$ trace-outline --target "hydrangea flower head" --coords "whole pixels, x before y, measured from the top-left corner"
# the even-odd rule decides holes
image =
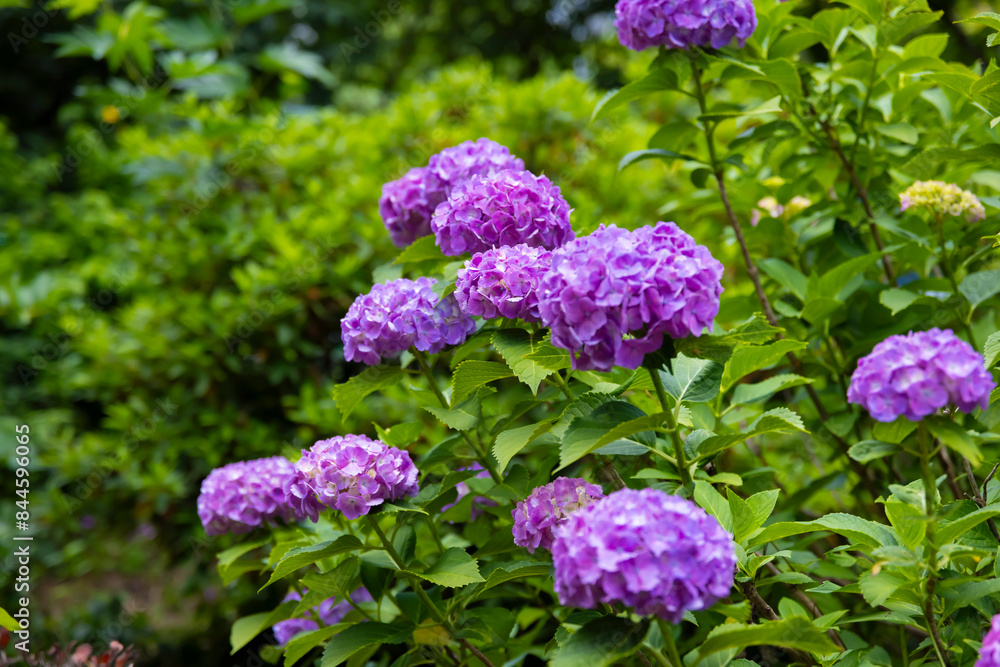
[[[977,197],[972,193],[956,185],[939,181],[917,181],[900,194],[901,210],[905,211],[911,207],[924,208],[930,211],[937,217],[946,215],[956,217],[964,214],[968,222],[973,223],[985,218],[985,209]]]
[[[513,533],[515,544],[527,548],[532,554],[538,548],[551,549],[554,539],[554,530],[566,522],[570,514],[604,497],[602,488],[583,479],[561,477],[548,484],[534,489],[524,501],[518,502],[511,514],[514,520]]]
[[[476,327],[470,316],[463,313],[453,295],[440,299],[432,288],[436,280],[422,276],[416,280],[398,279],[374,286],[370,292],[355,299],[341,323],[341,330],[345,356],[348,361],[360,361],[372,366],[393,357],[412,346],[419,350],[434,353],[441,351],[447,345],[461,344]]]
[[[563,605],[592,609],[600,603],[623,603],[642,615],[655,615],[678,624],[685,612],[706,609],[728,594],[733,585],[737,560],[731,534],[724,530],[716,519],[688,500],[648,488],[643,490],[621,489],[586,507],[570,514],[566,522],[555,530],[555,539],[551,547],[555,572],[555,589]]]
[[[295,464],[295,473],[285,488],[287,500],[302,516],[308,516],[316,523],[320,511],[325,507],[336,508],[351,520],[367,514],[371,508],[385,502],[413,496],[418,493],[417,470],[407,452],[361,435],[350,434],[316,442]]]
[[[312,616],[288,619],[275,624],[272,628],[278,646],[284,646],[295,636],[300,633],[316,630],[320,628]],[[313,608],[326,627],[340,623],[353,607],[346,601],[337,602],[337,598],[329,598]],[[356,603],[371,602],[372,598],[369,592],[364,588],[359,588],[351,594],[351,600]],[[301,600],[299,593],[293,590],[286,595],[283,602]]]
[[[497,506],[497,502],[489,498],[482,496],[478,496],[473,499],[471,507],[470,517],[473,521],[483,515],[485,507],[493,507]],[[441,507],[440,512],[442,513],[452,508],[463,498],[471,492],[469,485],[464,481],[455,485],[458,493],[455,501]],[[489,471],[485,470],[480,463],[476,463],[471,466],[459,468],[460,471],[467,471],[478,470],[482,471],[474,477],[477,479],[489,479],[490,475]]]
[[[752,0],[618,0],[615,9],[616,18],[615,24],[620,42],[627,48],[638,51],[653,47],[664,46],[669,49],[687,49],[693,46],[708,46],[719,49],[728,45],[735,36],[741,48],[757,27],[757,21]]]
[[[437,207],[431,220],[431,228],[443,253],[450,256],[480,252],[496,247],[522,244],[549,249],[557,247],[574,238],[569,218],[571,209],[556,186],[544,176],[537,176],[523,170],[506,170],[490,174],[471,178],[455,188],[446,201]]]
[[[539,309],[543,322],[551,328],[551,340],[554,345],[570,351],[574,368],[606,371],[617,365],[634,369],[642,363],[643,356],[660,348],[664,334],[676,339],[700,335],[718,313],[721,293],[722,264],[673,223],[660,222],[654,227],[645,227],[632,231],[604,225],[588,236],[570,242],[552,253],[552,267],[543,277],[539,286]]]
[[[504,246],[477,253],[457,273],[455,296],[463,312],[488,319],[503,317],[531,322],[539,322],[537,287],[542,276],[551,264],[551,252],[523,244],[512,246]]]
[[[197,505],[199,516],[208,535],[220,535],[229,532],[237,534],[245,533],[262,524],[273,524],[278,520],[289,521],[301,518],[285,500],[284,485],[294,477],[295,469],[292,463],[281,456],[254,460],[237,462],[212,470],[202,483]]]
[[[431,157],[426,167],[416,167],[410,170],[400,179],[384,183],[379,204],[380,214],[394,244],[400,247],[407,246],[417,238],[431,234],[430,220],[436,207],[447,199],[452,189],[472,176],[487,174],[506,169],[524,170],[523,161],[511,155],[507,148],[487,138],[481,138],[475,141],[468,141],[446,149]]]
[[[901,415],[912,421],[918,421],[948,405],[953,405],[965,413],[978,407],[985,409],[988,405],[990,393],[997,385],[985,368],[984,358],[967,343],[956,337],[952,331],[935,329],[892,336],[877,344],[869,355],[861,359],[852,377],[848,393],[848,401],[864,406],[876,421],[892,422]]]
[[[1000,613],[991,618],[990,629],[983,638],[982,645],[978,659],[974,667],[1000,667]]]

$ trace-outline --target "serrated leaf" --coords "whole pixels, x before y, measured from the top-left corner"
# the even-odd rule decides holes
[[[455,406],[482,386],[493,381],[513,376],[513,372],[506,364],[492,361],[469,360],[459,364],[455,370],[452,381],[452,388],[451,405]]]
[[[838,649],[822,630],[813,625],[809,620],[800,616],[794,616],[790,618],[776,621],[763,621],[757,624],[748,624],[736,623],[720,625],[713,629],[695,653],[697,657],[692,662],[692,666],[707,666],[706,657],[721,651],[734,649],[738,651],[749,646],[769,645],[795,649],[818,654],[835,653]]]
[[[1000,515],[1000,509],[987,507],[975,511],[941,527],[936,537],[937,543],[941,546],[951,543],[976,526],[990,519]]]
[[[417,263],[430,260],[446,260],[445,256],[436,244],[436,237],[433,235],[429,235],[418,238],[401,252],[394,261],[397,264],[406,264]]]
[[[290,640],[284,650],[284,667],[292,667],[312,650],[331,637],[353,624],[348,623],[344,624],[337,624],[299,635]]]
[[[730,404],[737,405],[748,404],[763,401],[776,393],[792,387],[813,383],[812,379],[793,374],[781,374],[767,379],[761,382],[752,384],[737,384]]]
[[[710,360],[694,358],[679,353],[671,362],[671,371],[653,371],[660,373],[664,388],[671,396],[680,401],[688,401],[698,403],[708,402],[718,395],[724,366]]]
[[[491,572],[484,584],[477,593],[477,597],[487,590],[507,582],[523,578],[538,576],[549,576],[551,572],[551,565],[529,561],[520,561],[513,563],[505,563]]]
[[[479,572],[477,561],[463,549],[458,547],[451,547],[441,555],[435,564],[422,573],[413,573],[417,576],[438,585],[454,588],[463,586],[473,583],[480,583],[485,581]]]
[[[498,471],[504,472],[511,459],[533,440],[552,429],[555,423],[554,419],[542,422],[504,431],[497,435],[493,448],[493,453],[498,462]]]
[[[528,386],[533,394],[537,394],[537,389],[542,380],[555,371],[536,360],[527,357],[534,352],[542,350],[542,341],[540,335],[531,333],[522,329],[501,329],[494,333],[492,339],[493,346],[504,359],[509,367],[519,380]]]
[[[423,408],[435,416],[445,425],[453,430],[464,431],[474,429],[482,418],[482,406],[479,393],[451,408],[431,406],[423,406]]]
[[[985,342],[984,351],[984,360],[986,369],[991,369],[1000,359],[1000,330],[989,336]]]
[[[412,633],[414,626],[408,623],[399,623],[387,624],[370,621],[351,626],[342,631],[331,639],[324,651],[320,667],[336,667],[361,650],[371,645],[388,643],[393,644],[403,643],[408,640]]]
[[[367,367],[364,371],[348,380],[347,382],[337,385],[333,389],[333,396],[338,410],[342,416],[345,421],[360,401],[369,394],[384,387],[400,378],[404,371],[398,366],[377,365]]]
[[[386,444],[398,448],[402,448],[414,442],[418,439],[424,428],[424,423],[417,421],[398,424],[388,430],[384,430],[376,424],[375,427],[381,441]]]
[[[717,453],[762,433],[777,432],[806,431],[800,417],[787,408],[776,408],[762,414],[746,429],[738,433],[719,435],[712,435],[699,441],[692,457],[692,463],[697,460],[710,457]]]
[[[734,517],[728,501],[710,483],[697,479],[694,483],[695,487],[693,497],[696,504],[717,519],[722,527],[730,533],[734,532]]]
[[[882,291],[879,295],[879,299],[880,303],[890,310],[891,314],[895,315],[903,310],[907,308],[920,298],[920,295],[914,293],[906,290],[894,288],[890,288]]]
[[[771,541],[816,530],[828,530],[846,537],[856,544],[874,548],[899,545],[896,537],[887,527],[852,515],[841,513],[832,513],[811,522],[782,522],[770,525],[749,539],[747,547],[752,548]]]
[[[749,497],[746,501],[755,516],[756,524],[755,529],[763,525],[771,515],[780,493],[778,489],[762,491]]]
[[[923,542],[927,526],[926,519],[921,510],[907,503],[896,501],[887,501],[884,506],[887,517],[890,523],[905,546],[910,549],[914,549]]]
[[[1000,269],[969,273],[958,286],[959,290],[968,300],[974,309],[984,302],[1000,292]]]
[[[560,464],[558,470],[562,469],[597,449],[609,431],[622,424],[646,416],[640,409],[625,401],[613,400],[596,407],[589,414],[579,416],[572,420],[561,437],[560,448]],[[651,433],[644,437],[638,434],[632,434],[631,440],[648,447],[656,442]]]
[[[734,351],[731,358],[726,362],[721,381],[721,392],[726,393],[734,384],[747,375],[755,371],[772,365],[784,358],[787,353],[804,348],[807,345],[803,342],[785,339],[766,345],[740,348]]]
[[[626,85],[620,89],[603,97],[596,106],[592,115],[591,123],[606,117],[612,111],[633,100],[658,92],[680,89],[676,72],[666,68],[658,68],[648,73],[644,78]]]
[[[553,655],[549,665],[553,667],[579,667],[584,664],[590,667],[606,667],[633,653],[635,648],[641,643],[646,634],[649,624],[647,620],[636,622],[614,616],[606,616],[587,623],[569,637]]]
[[[849,449],[848,454],[853,460],[863,463],[890,455],[891,455],[901,450],[897,444],[883,442],[876,440],[865,440],[854,444]]]
[[[748,503],[743,499],[735,494],[731,489],[727,488],[727,499],[733,523],[733,538],[735,542],[740,543],[750,534],[759,527],[756,515]]]
[[[364,545],[355,537],[351,535],[342,535],[336,539],[310,546],[294,548],[285,553],[277,564],[269,580],[260,590],[262,590],[276,581],[305,566],[326,558],[340,554],[364,549]]]
[[[862,574],[859,583],[862,595],[866,602],[873,607],[881,606],[886,600],[902,586],[907,582],[903,579],[886,572],[881,572],[874,576],[870,573]]]

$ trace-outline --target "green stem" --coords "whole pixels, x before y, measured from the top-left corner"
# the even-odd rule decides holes
[[[942,272],[949,281],[951,285],[954,296],[958,299],[963,299],[962,295],[959,289],[958,284],[953,272],[949,266],[947,250],[943,227],[944,227],[943,216],[939,213],[935,213],[935,217],[937,225],[940,248],[940,255],[939,262]],[[977,347],[974,335],[969,323],[956,308],[956,312],[969,339],[969,343],[975,348]]]
[[[562,378],[560,371],[556,371],[549,377],[552,378],[551,382],[561,389],[565,396],[571,401],[576,400],[570,389],[566,380]]]
[[[420,367],[421,371],[426,378],[432,390],[443,407],[449,409],[450,405],[438,386],[424,353],[412,347],[412,351]],[[479,461],[490,474],[496,484],[502,484],[503,480],[492,460],[488,454],[466,433],[462,430],[461,435],[470,446],[476,454]]]
[[[691,486],[692,480],[685,454],[683,443],[678,432],[678,423],[671,410],[665,389],[659,376],[659,371],[652,369],[650,375],[660,403],[664,413],[667,417],[666,426],[670,433],[678,469],[684,486]]]
[[[663,619],[658,618],[657,620],[668,656],[671,664],[675,667],[684,667],[672,633],[672,630],[668,623]]]
[[[931,459],[933,455],[933,447],[924,424],[921,422],[918,426],[918,437],[920,448],[921,467],[925,491],[925,513],[927,520],[926,538],[927,542],[927,566],[928,570],[924,596],[923,613],[934,648],[941,665],[950,667],[947,657],[947,652],[940,639],[934,608],[935,592],[937,577],[937,549],[935,541],[936,501],[936,479],[931,468]]]

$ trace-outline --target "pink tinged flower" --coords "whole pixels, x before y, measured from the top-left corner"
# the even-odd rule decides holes
[[[552,252],[551,268],[542,278],[538,286],[539,310],[543,323],[550,327],[552,344],[570,351],[574,368],[608,371],[616,364],[628,368],[637,368],[646,354],[659,349],[665,335],[675,338],[700,335],[718,313],[723,267],[706,249],[672,223],[659,222],[655,227],[644,227],[634,231],[602,226],[589,236],[577,239]]]
[[[736,37],[741,48],[754,31],[757,23],[752,0],[618,0],[615,9],[616,19],[614,23],[618,33],[619,41],[627,48],[638,51],[654,47],[663,46],[669,49],[687,49],[693,46],[710,46],[717,49],[726,46]]]
[[[430,221],[436,207],[447,199],[452,189],[473,176],[483,175],[506,169],[524,170],[523,161],[511,155],[507,148],[487,138],[481,138],[475,141],[467,141],[442,151],[431,157],[427,166],[413,168],[401,178],[384,184],[379,204],[380,214],[394,244],[403,248],[418,238],[431,234]]]
[[[301,459],[295,464],[295,473],[285,488],[285,499],[303,516],[307,516],[316,522],[319,514],[324,508],[336,508],[348,519],[352,520],[369,513],[370,509],[382,503],[416,495],[419,491],[416,469],[408,453],[362,435],[351,434],[317,442],[308,450],[303,450]]]
[[[355,299],[341,323],[341,334],[346,360],[374,365],[395,357],[412,346],[419,350],[434,353],[440,352],[447,345],[456,345],[464,342],[469,333],[475,330],[475,322],[461,311],[453,294],[440,300],[432,288],[436,281],[422,276],[416,280],[400,279],[374,286],[370,292]]]
[[[554,539],[553,531],[559,526],[565,523],[571,513],[589,505],[604,496],[602,489],[598,486],[578,478],[558,478],[549,484],[535,488],[526,499],[518,503],[512,513],[514,521],[513,532],[515,544],[525,547],[532,553],[539,547],[549,549]]]
[[[464,313],[489,319],[503,317],[531,322],[539,322],[537,287],[542,276],[551,264],[551,253],[543,249],[520,244],[490,249],[476,254],[458,271],[455,294],[459,306]]]
[[[533,247],[551,249],[560,246],[575,237],[569,221],[571,210],[558,188],[544,176],[536,176],[524,170],[506,170],[469,179],[453,190],[446,201],[437,207],[431,221],[431,228],[435,235],[437,244],[446,256],[483,252],[496,247],[524,244]]]
[[[554,532],[555,538],[551,547],[555,572],[555,589],[563,605],[592,608],[601,603],[623,603],[642,615],[655,615],[678,624],[685,612],[705,609],[727,595],[734,582],[736,559],[732,537],[716,520],[688,500],[653,489],[621,489],[571,514]]]
[[[295,509],[295,504],[286,500],[285,487],[296,476],[293,464],[282,456],[233,463],[213,470],[202,483],[197,505],[199,516],[208,535],[219,535],[229,532],[237,534],[245,533],[260,525],[299,520],[305,516]]]
[[[967,343],[956,337],[952,331],[934,328],[928,331],[892,336],[877,344],[869,355],[861,359],[852,377],[848,393],[848,401],[865,407],[876,421],[890,422],[902,415],[912,421],[918,421],[949,405],[954,405],[963,412],[971,412],[977,408],[986,409],[990,394],[997,385],[985,368],[983,357]]]

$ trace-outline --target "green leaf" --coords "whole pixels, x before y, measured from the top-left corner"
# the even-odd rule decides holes
[[[579,667],[584,664],[590,667],[604,667],[611,665],[632,654],[645,636],[650,624],[645,620],[637,623],[630,620],[613,616],[606,616],[587,623],[569,637],[554,654],[549,664],[553,667]]]
[[[807,287],[807,279],[805,275],[789,264],[780,259],[772,258],[768,258],[758,262],[759,268],[801,300],[805,302]]]
[[[838,0],[838,1],[859,11],[873,23],[877,24],[881,21],[883,13],[883,9],[879,0]]]
[[[794,57],[814,45],[822,41],[822,35],[816,31],[806,28],[795,28],[785,32],[780,35],[768,51],[768,55],[779,58]]]
[[[721,381],[721,392],[726,393],[734,384],[747,375],[755,371],[772,365],[784,358],[787,353],[804,348],[807,343],[785,339],[766,345],[740,348],[733,352],[732,357],[726,362]]]
[[[380,427],[375,425],[380,440],[386,444],[399,448],[403,448],[417,440],[422,432],[424,427],[423,422],[416,421],[397,424],[388,430],[384,430]]]
[[[647,146],[651,149],[661,149],[673,151],[682,151],[688,147],[694,138],[700,134],[701,130],[695,125],[686,121],[678,121],[662,125],[650,139]]]
[[[974,17],[967,19],[956,21],[956,23],[975,23],[985,25],[995,30],[1000,31],[1000,13],[992,12],[983,12]]]
[[[657,92],[680,89],[676,73],[672,70],[665,68],[659,68],[650,72],[641,80],[628,84],[620,89],[603,97],[598,103],[592,115],[591,122],[597,121],[605,117],[613,110],[631,101]]]
[[[319,592],[326,599],[332,597],[346,598],[354,591],[353,585],[360,572],[360,559],[355,556],[351,556],[329,571],[324,573],[314,572],[309,572],[301,579],[301,583],[312,592]]]
[[[12,617],[4,608],[0,608],[0,626],[12,632],[17,631],[21,629],[17,620]]]
[[[439,585],[452,588],[464,586],[473,583],[480,583],[485,581],[479,572],[477,561],[463,549],[458,547],[451,547],[442,554],[434,565],[422,573],[412,573],[426,580]]]
[[[883,135],[911,145],[916,144],[919,140],[919,134],[916,128],[908,123],[899,123],[875,125],[876,131]]]
[[[756,514],[747,502],[743,499],[735,494],[731,489],[727,488],[727,499],[733,523],[733,534],[735,542],[740,543],[750,534],[759,527]]]
[[[470,430],[476,427],[482,416],[482,406],[480,397],[478,393],[450,409],[441,407],[429,406],[422,407],[435,416],[444,424],[454,430],[463,431]]]
[[[894,593],[902,586],[906,583],[906,580],[886,572],[881,572],[874,576],[868,573],[861,575],[859,582],[862,595],[867,603],[873,607],[877,607],[883,604]]]
[[[695,666],[709,664],[705,658],[715,653],[731,649],[741,650],[749,646],[769,645],[795,649],[817,654],[830,654],[838,650],[822,629],[816,627],[807,619],[800,616],[793,616],[787,619],[775,621],[763,621],[757,624],[732,623],[718,626],[712,630],[699,648],[694,652],[695,658],[691,664]]]
[[[698,403],[708,402],[718,395],[723,371],[723,367],[711,360],[692,358],[679,353],[671,362],[672,372],[659,370],[665,391],[680,401],[688,401]]]
[[[277,564],[269,580],[260,590],[262,590],[276,581],[305,566],[326,558],[340,554],[364,549],[364,545],[355,537],[351,535],[342,535],[336,539],[310,546],[294,548],[285,553]]]
[[[876,440],[864,440],[852,445],[848,451],[848,455],[856,461],[863,463],[890,455],[898,452],[900,448],[897,444],[883,442]]]
[[[700,480],[694,482],[695,488],[693,497],[696,504],[717,519],[722,527],[731,533],[734,531],[734,517],[729,503],[710,483]]]
[[[284,42],[266,47],[260,54],[258,58],[258,65],[265,71],[281,72],[287,70],[295,72],[307,78],[316,80],[331,88],[336,85],[337,80],[329,70],[323,65],[323,60],[319,54],[300,49],[294,43]]]
[[[923,420],[931,434],[949,448],[968,459],[973,468],[978,467],[982,459],[982,455],[975,441],[970,433],[946,417],[934,416]]]
[[[749,505],[755,516],[756,525],[754,529],[758,528],[764,524],[771,515],[780,493],[777,489],[759,492],[749,497],[746,502]]]
[[[883,38],[881,41],[883,45],[888,46],[897,44],[906,36],[922,27],[936,23],[944,12],[917,11],[895,15],[884,22],[879,28]]]
[[[283,603],[270,612],[264,612],[240,618],[232,625],[230,639],[232,649],[231,656],[255,638],[259,634],[276,623],[290,618],[298,602],[292,600]]]
[[[1000,515],[1000,509],[987,507],[975,511],[941,527],[936,537],[937,544],[941,546],[946,545],[954,541],[976,526],[990,519]]]
[[[717,453],[742,442],[749,438],[765,433],[774,432],[806,431],[800,417],[797,414],[786,408],[776,408],[762,414],[746,429],[738,433],[710,436],[698,443],[692,461],[710,457]]]
[[[906,290],[895,288],[890,288],[882,291],[879,295],[879,299],[880,303],[890,310],[893,316],[907,308],[920,298],[920,295],[914,293]]]
[[[388,624],[371,621],[354,625],[344,630],[332,638],[324,651],[320,667],[334,667],[342,663],[359,651],[367,647],[378,644],[396,644],[406,642],[410,637],[413,631],[413,625],[408,623],[398,623]]]
[[[884,526],[852,515],[841,513],[832,513],[811,522],[781,522],[770,525],[749,539],[747,547],[752,548],[775,540],[816,530],[828,530],[846,537],[856,544],[874,548],[897,545],[897,541],[891,530]]]
[[[518,378],[522,382],[530,388],[533,394],[537,394],[537,388],[543,379],[555,371],[536,360],[527,358],[532,353],[544,349],[540,334],[528,332],[522,329],[500,329],[494,333],[492,339],[493,346],[504,359],[509,367]]]
[[[403,250],[395,259],[393,263],[400,264],[411,264],[431,260],[443,261],[447,258],[436,244],[436,237],[433,235],[428,235],[417,239]]]
[[[694,162],[706,166],[696,157],[691,155],[664,149],[644,149],[630,152],[623,156],[619,162],[618,167],[618,171],[622,171],[633,164],[650,159],[659,159],[663,160],[669,164],[676,160],[682,160],[690,162]]]
[[[333,625],[300,635],[290,640],[284,650],[284,667],[292,667],[314,648],[346,628],[354,624],[351,623]]]
[[[482,386],[493,381],[513,376],[513,373],[506,364],[490,361],[471,360],[460,363],[455,370],[452,381],[451,405],[455,406]]]
[[[363,371],[346,382],[335,386],[333,390],[333,397],[337,408],[345,421],[360,401],[370,393],[379,390],[397,380],[403,374],[403,370],[398,366],[377,365],[368,367]]]
[[[843,300],[839,295],[851,279],[857,275],[862,274],[866,268],[877,261],[882,256],[878,253],[873,253],[854,258],[842,263],[819,278],[813,289],[809,290],[808,296],[809,300],[824,298]]]
[[[731,401],[733,405],[749,404],[764,401],[777,392],[796,386],[812,383],[812,379],[793,374],[780,374],[758,383],[750,384],[738,384],[735,389]]]
[[[498,462],[498,469],[503,472],[513,457],[532,441],[552,429],[555,423],[554,419],[542,422],[504,431],[497,435],[493,448],[493,453]]]
[[[544,563],[538,563],[530,561],[519,561],[514,563],[505,563],[491,572],[478,592],[477,597],[487,590],[516,579],[538,576],[551,576],[551,565]]]
[[[959,285],[959,291],[967,298],[974,309],[988,299],[1000,292],[1000,269],[976,272],[965,277]]]
[[[986,369],[991,369],[1000,359],[1000,330],[990,335],[987,339],[984,348],[984,360]]]
[[[902,443],[904,439],[916,429],[917,425],[904,417],[899,417],[893,422],[886,423],[882,422],[875,423],[873,427],[873,434],[876,439],[883,442],[897,444]]]
[[[888,519],[905,546],[910,549],[914,549],[923,542],[927,527],[926,518],[921,510],[907,503],[892,500],[885,503],[885,511]]]
[[[609,431],[622,424],[646,416],[640,409],[625,401],[613,400],[596,407],[588,414],[576,417],[569,424],[560,441],[560,470],[585,456],[599,447],[598,443],[607,435]],[[650,433],[645,437],[636,434],[630,439],[646,446],[654,445],[655,440]]]

